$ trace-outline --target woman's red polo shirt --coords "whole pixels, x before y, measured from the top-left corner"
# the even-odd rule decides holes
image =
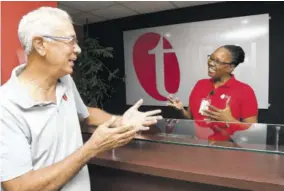
[[[207,118],[200,114],[199,110],[202,99],[207,98],[211,99],[211,105],[212,105],[220,109],[225,109],[226,105],[226,97],[230,95],[230,100],[229,105],[230,105],[233,117],[238,120],[258,115],[258,107],[256,97],[254,92],[252,88],[248,85],[237,80],[232,76],[225,84],[215,89],[214,84],[212,79],[205,79],[198,81],[193,89],[191,94],[189,98],[189,108],[194,120],[204,120]],[[219,132],[215,131],[213,127],[216,122],[210,122],[210,124],[202,125],[199,124],[196,130],[197,136],[204,139],[225,140],[229,137],[223,137]],[[233,125],[228,129],[231,135],[236,131],[242,129],[237,127],[237,125]],[[204,127],[212,129],[211,131],[205,130]]]

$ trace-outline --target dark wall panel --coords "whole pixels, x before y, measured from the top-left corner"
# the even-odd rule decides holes
[[[114,48],[114,59],[105,61],[112,67],[120,69],[121,75],[124,75],[124,62],[123,39],[123,31],[128,30],[159,26],[198,21],[252,15],[269,13],[271,17],[270,24],[270,53],[270,71],[269,84],[270,90],[269,97],[269,101],[271,105],[268,110],[260,110],[259,115],[259,121],[267,123],[279,123],[284,124],[284,119],[283,115],[284,111],[284,84],[282,79],[284,68],[283,59],[284,61],[284,51],[283,47],[284,41],[284,2],[223,2],[219,3],[206,5],[179,9],[129,17],[98,23],[88,25],[89,32],[89,36],[99,39],[102,45],[106,46],[110,46]],[[111,96],[113,97],[106,102],[104,109],[113,113],[123,113],[129,106],[126,105],[125,85],[123,82],[114,82],[117,91]],[[174,110],[167,107],[158,107],[163,109],[163,117],[182,117]],[[151,109],[156,107],[145,106],[141,109]]]

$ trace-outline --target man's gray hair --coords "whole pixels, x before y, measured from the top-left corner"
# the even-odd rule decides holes
[[[28,13],[22,17],[18,26],[18,36],[21,43],[24,48],[26,54],[28,55],[31,53],[32,49],[32,40],[34,36],[47,35],[52,35],[52,34],[56,29],[60,23],[63,19],[67,19],[71,21],[72,23],[72,20],[69,14],[65,11],[58,8],[48,7],[41,7]]]

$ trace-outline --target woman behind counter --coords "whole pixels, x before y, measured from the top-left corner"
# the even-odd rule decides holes
[[[234,122],[257,123],[258,107],[256,97],[253,90],[249,85],[237,80],[232,73],[237,66],[245,60],[245,54],[243,50],[240,46],[230,45],[225,45],[215,50],[212,54],[208,56],[208,74],[210,78],[199,80],[195,85],[189,97],[189,105],[188,110],[184,109],[183,103],[178,98],[168,97],[169,102],[168,105],[180,111],[185,118],[189,119],[193,119],[196,121],[203,121],[203,123],[198,123],[197,137],[212,140],[228,140],[235,131],[243,130],[249,127],[244,125],[224,123],[221,125],[215,122],[205,123],[204,120],[228,122]],[[207,127],[213,129],[213,134],[205,137],[198,129],[202,128]]]

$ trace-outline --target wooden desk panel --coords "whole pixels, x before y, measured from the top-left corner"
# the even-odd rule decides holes
[[[248,190],[238,189],[234,188],[222,187],[218,186],[199,183],[190,182],[181,180],[173,179],[162,177],[154,176],[122,170],[90,164],[89,165],[89,169],[91,180],[92,191],[144,191],[205,191],[250,191]]]
[[[228,187],[248,190],[261,191],[284,191],[284,156],[280,155],[255,152],[239,151],[220,149],[207,148],[194,146],[186,146],[169,144],[155,143],[140,141],[132,141],[131,143],[123,147],[115,149],[115,152],[109,151],[101,154],[97,157],[91,160],[89,164],[94,164],[106,167],[150,175],[180,180]],[[84,140],[88,139],[91,134],[83,134]]]

